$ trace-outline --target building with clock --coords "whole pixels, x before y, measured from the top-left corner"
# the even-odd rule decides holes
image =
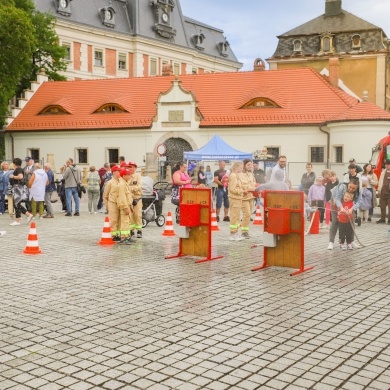
[[[232,71],[238,71],[242,66],[235,56],[222,30],[194,20],[183,15],[179,0],[35,0],[36,9],[54,15],[56,19],[56,31],[61,43],[67,50],[68,67],[65,75],[69,80],[123,77],[160,76],[164,66],[171,65],[174,75]]]
[[[356,96],[362,96],[363,91],[368,91],[368,100],[387,110],[390,110],[390,63],[389,59],[390,53],[390,47],[389,40],[383,29],[368,22],[343,9],[341,0],[325,0],[325,13],[289,31],[278,36],[278,43],[275,53],[267,60],[270,70],[292,68],[310,67],[325,75],[329,72],[329,59],[334,58],[338,59],[339,84],[344,85]]]

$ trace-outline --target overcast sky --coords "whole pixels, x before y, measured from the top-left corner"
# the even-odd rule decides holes
[[[325,9],[325,0],[223,0],[180,0],[181,7],[184,15],[223,30],[238,60],[244,64],[242,70],[252,70],[254,60],[259,57],[265,59],[273,55],[277,45],[277,36],[282,34],[324,13]],[[390,39],[390,0],[342,0],[343,9],[383,29]]]

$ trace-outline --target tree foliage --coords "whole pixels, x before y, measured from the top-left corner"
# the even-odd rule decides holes
[[[53,16],[36,11],[33,2],[29,0],[0,0],[0,117],[0,121],[6,115],[9,101],[12,97],[21,93],[23,89],[29,88],[31,81],[36,79],[37,74],[43,68],[51,80],[62,80],[66,78],[57,73],[66,69],[66,49],[60,45],[55,29],[55,20]]]

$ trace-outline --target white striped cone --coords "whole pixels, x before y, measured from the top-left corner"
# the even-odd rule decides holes
[[[39,247],[37,235],[36,226],[35,222],[32,222],[30,226],[29,234],[27,240],[26,248],[24,249],[23,253],[28,254],[41,254],[42,252]]]
[[[211,231],[218,231],[220,230],[218,226],[217,220],[216,213],[214,209],[212,209],[211,220]]]
[[[263,225],[263,221],[261,213],[261,207],[259,206],[257,206],[256,211],[255,218],[253,224],[254,225]]]
[[[111,245],[115,244],[115,240],[114,242],[112,238],[111,230],[109,222],[109,217],[106,217],[105,220],[100,241],[98,243],[99,245],[103,245],[103,246],[107,245]]]
[[[174,236],[176,235],[173,228],[172,216],[170,211],[168,211],[167,214],[166,222],[164,232],[161,234],[164,236]]]

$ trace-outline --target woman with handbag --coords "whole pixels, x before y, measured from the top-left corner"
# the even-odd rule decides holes
[[[9,177],[13,170],[9,170],[9,165],[7,161],[3,161],[1,164],[0,168],[0,215],[5,213],[5,203],[6,196],[8,199],[8,195],[11,195],[11,187],[9,184]],[[12,205],[12,213],[13,211],[13,203]]]

